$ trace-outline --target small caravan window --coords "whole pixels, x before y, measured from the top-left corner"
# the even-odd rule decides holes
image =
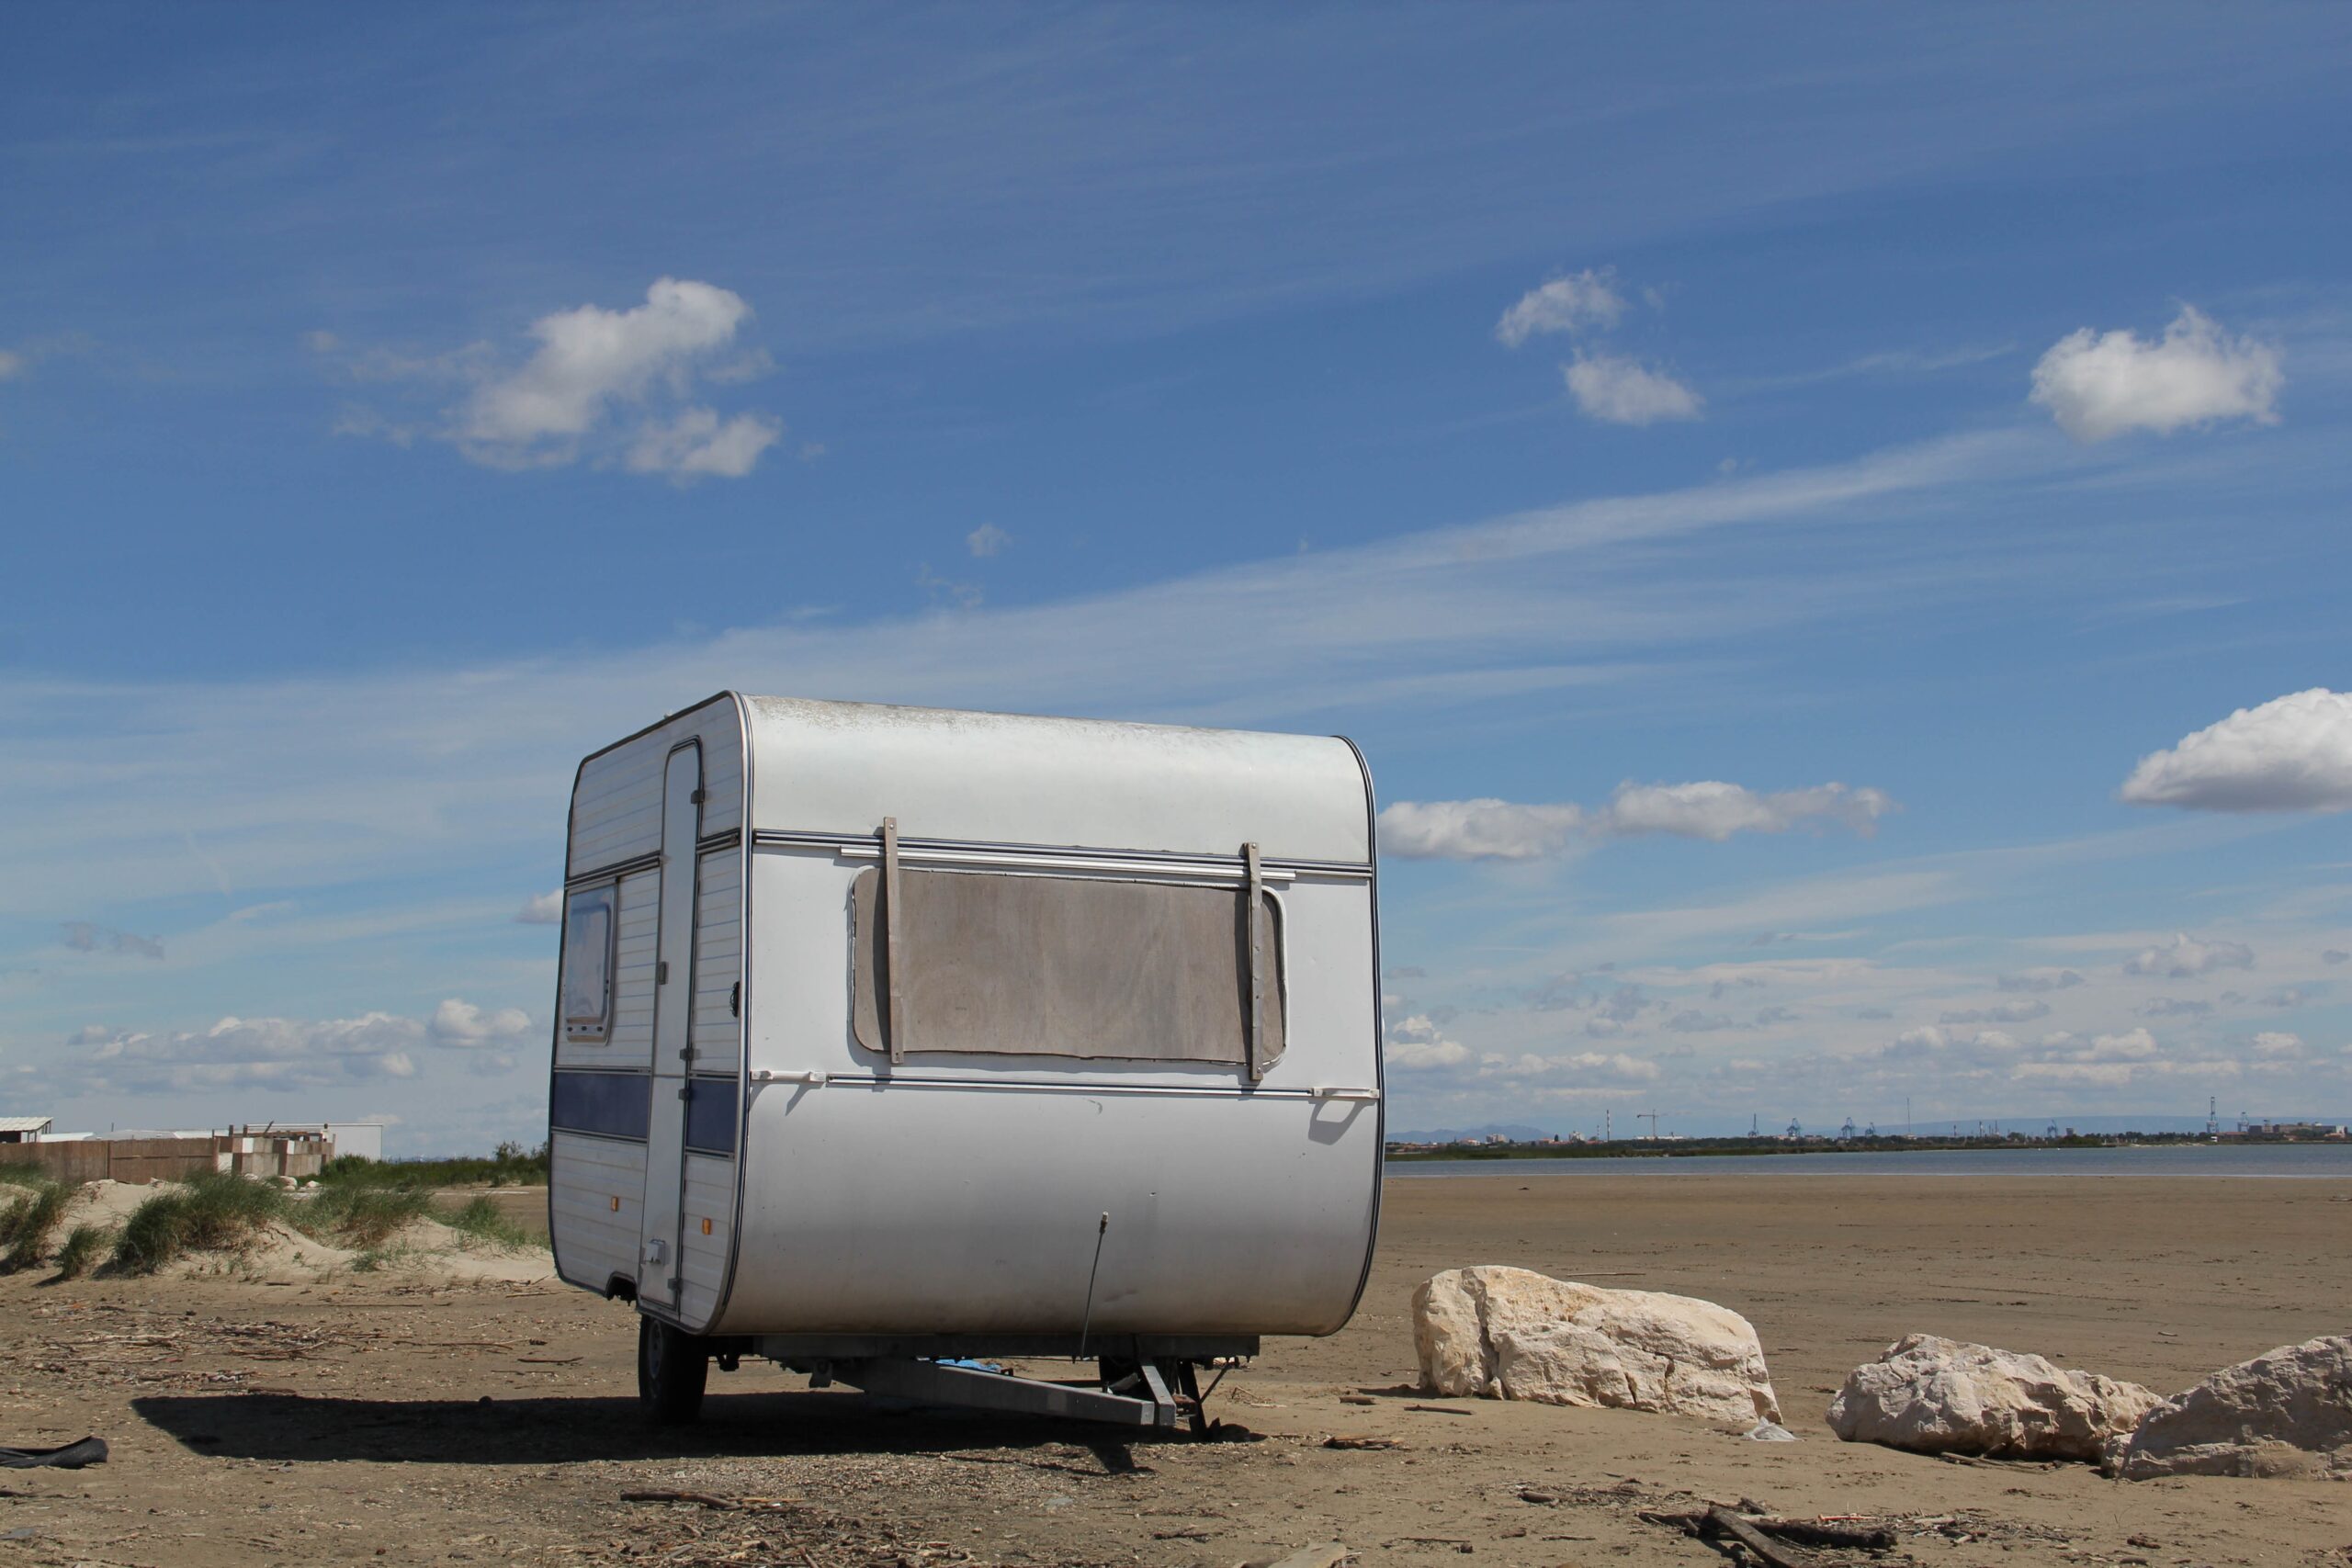
[[[1260,943],[1252,963],[1247,892],[1227,886],[911,869],[901,870],[897,982],[901,1053],[962,1053],[1218,1063],[1249,1066],[1253,967],[1264,979],[1259,1069],[1283,1054],[1285,1004],[1281,982],[1282,919],[1278,900],[1265,894]],[[865,870],[854,881],[852,900],[853,1032],[869,1052],[889,1051],[890,990],[880,870]]]
[[[615,887],[608,886],[571,894],[567,906],[562,967],[562,1006],[565,1038],[577,1041],[604,1040],[608,1033],[615,927],[614,911]]]

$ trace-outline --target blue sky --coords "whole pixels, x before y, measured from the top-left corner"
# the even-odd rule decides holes
[[[0,89],[0,1077],[9,1105],[79,1126],[388,1113],[412,1152],[529,1135],[540,1112],[555,928],[520,917],[559,877],[565,790],[580,753],[717,688],[1348,732],[1381,785],[1394,1125],[1519,1121],[1567,1129],[1655,1105],[1673,1128],[1944,1116],[2352,1112],[2352,706],[2343,623],[2352,390],[2351,14],[2331,7],[1867,12],[1662,7],[394,9],[92,8],[18,19]]]

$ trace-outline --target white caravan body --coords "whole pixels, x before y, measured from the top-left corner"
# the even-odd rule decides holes
[[[689,1335],[1011,1348],[1089,1335],[1216,1339],[1334,1333],[1353,1312],[1374,1244],[1383,1144],[1373,809],[1368,772],[1345,739],[721,694],[585,759],[572,794],[550,1106],[550,1223],[558,1272]]]

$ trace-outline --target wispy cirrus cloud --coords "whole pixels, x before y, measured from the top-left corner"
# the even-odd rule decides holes
[[[478,845],[560,841],[564,780],[579,755],[656,714],[729,685],[958,705],[1258,724],[1485,694],[1649,679],[1645,656],[1748,629],[1792,626],[1883,593],[1885,572],[1857,557],[1850,572],[1776,572],[1750,562],[1660,578],[1619,563],[1662,540],[1789,527],[1849,529],[1897,517],[1910,500],[2041,461],[2031,443],[1971,435],[1842,464],[1656,494],[1589,501],[1298,558],[1288,556],[1091,597],[840,625],[805,618],[659,645],[474,667],[240,682],[110,683],[0,672],[0,723],[17,739],[0,759],[0,909],[37,913],[64,900],[317,885],[472,852]],[[1940,566],[1920,594],[1951,581]]]

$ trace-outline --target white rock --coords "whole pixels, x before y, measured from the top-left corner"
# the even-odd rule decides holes
[[[1853,1370],[1828,1408],[1827,1422],[1839,1438],[1924,1452],[2098,1460],[2107,1443],[2129,1432],[2162,1398],[2141,1385],[2056,1367],[2043,1358],[1913,1333],[1887,1348],[1877,1361]]]
[[[2352,1478],[2352,1337],[2335,1335],[2281,1348],[2214,1373],[2191,1389],[2156,1405],[2129,1436],[2110,1445],[2106,1461],[2109,1472],[2132,1480],[2182,1474]]]
[[[1755,1330],[1742,1316],[1711,1303],[1663,1293],[1599,1289],[1512,1267],[1485,1266],[1442,1272],[1422,1284],[1412,1298],[1422,1386],[1437,1394],[1527,1400],[1566,1405],[1614,1407],[1703,1417],[1747,1427],[1781,1416]]]

